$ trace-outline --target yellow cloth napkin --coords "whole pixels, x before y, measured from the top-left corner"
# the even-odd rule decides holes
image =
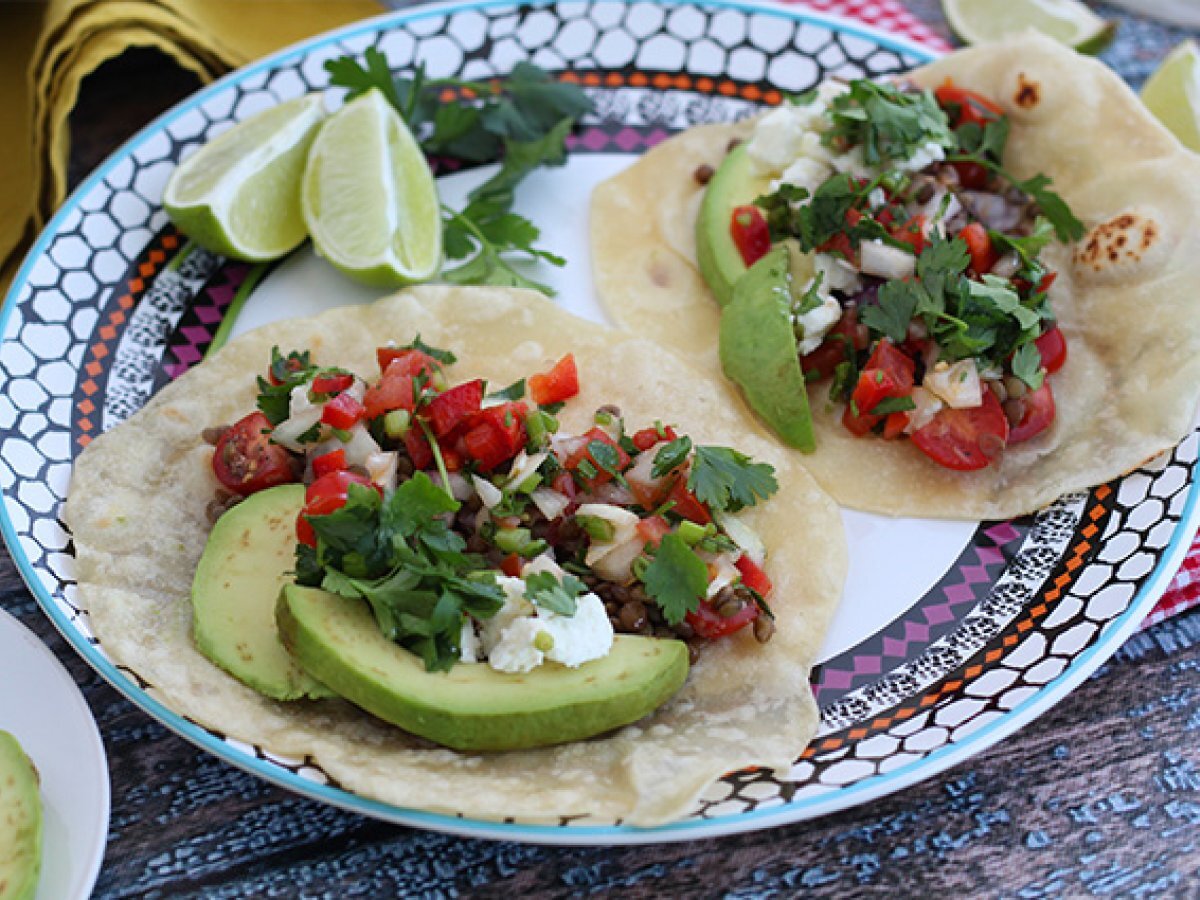
[[[84,78],[109,60],[134,47],[155,47],[206,82],[236,67],[303,38],[384,11],[385,7],[375,0],[47,0],[0,0],[0,297],[5,290],[30,240],[65,199],[70,140],[68,120]]]

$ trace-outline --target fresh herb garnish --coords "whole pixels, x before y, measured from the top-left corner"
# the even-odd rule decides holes
[[[708,583],[707,566],[676,532],[665,534],[652,559],[639,576],[648,593],[660,607],[667,622],[673,626],[682,622],[687,613],[697,609],[700,601],[706,594]]]
[[[696,447],[687,486],[700,501],[713,510],[735,512],[768,498],[779,489],[772,465],[752,461],[748,456],[730,448],[700,445]]]
[[[520,400],[525,394],[526,388],[526,381],[522,378],[502,389],[494,392],[487,395],[487,399],[492,400],[508,401],[509,402]]]
[[[692,442],[689,436],[683,436],[674,439],[659,448],[654,458],[651,471],[651,478],[661,478],[684,463],[692,449]]]
[[[823,134],[823,143],[843,150],[861,145],[864,160],[868,165],[909,160],[920,148],[932,143],[950,150],[956,146],[955,137],[949,126],[949,120],[930,91],[905,92],[892,85],[862,79],[851,82],[849,90],[837,96],[832,102],[830,109],[831,128]]]
[[[258,391],[257,406],[272,425],[277,425],[288,418],[290,414],[290,396],[293,389],[308,382],[319,369],[312,364],[310,351],[299,352],[293,351],[283,356],[277,346],[272,348],[269,371],[275,383],[260,376],[257,380]]]
[[[1042,358],[1039,350],[1035,343],[1031,342],[1020,346],[1013,355],[1011,365],[1013,374],[1031,389],[1036,390],[1041,387],[1045,376],[1045,370],[1042,366]]]
[[[418,333],[412,342],[399,348],[401,350],[416,350],[424,353],[444,365],[454,365],[457,361],[457,356],[451,351],[437,348],[427,344],[423,341]]]
[[[879,401],[869,412],[870,415],[884,416],[899,412],[903,412],[915,409],[916,405],[911,396],[905,396],[903,397],[886,397]]]
[[[552,572],[538,572],[525,577],[525,589],[524,596],[539,607],[564,616],[574,616],[577,610],[577,598],[588,591],[583,581],[573,575],[565,574],[560,581]]]

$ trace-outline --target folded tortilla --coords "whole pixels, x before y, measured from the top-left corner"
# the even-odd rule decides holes
[[[1049,294],[1070,349],[1066,367],[1051,377],[1058,414],[1052,428],[1032,440],[1006,449],[995,464],[974,473],[940,468],[908,442],[853,437],[841,424],[842,404],[829,404],[824,384],[810,391],[818,447],[802,460],[821,484],[843,505],[884,514],[993,520],[1028,513],[1065,493],[1117,478],[1178,442],[1193,424],[1200,386],[1200,155],[1188,151],[1152,116],[1119,77],[1098,62],[1031,32],[1014,39],[955,53],[910,74],[921,85],[934,88],[948,78],[999,103],[1012,122],[1004,166],[1020,179],[1044,172],[1089,230],[1075,246],[1051,245],[1042,258],[1059,276]],[[666,142],[594,191],[591,218],[594,272],[600,299],[621,326],[677,349],[700,367],[716,374],[719,309],[696,269],[693,230],[702,190],[692,174],[699,165],[719,166],[731,138],[748,135],[753,123],[697,127]]]
[[[847,564],[845,541],[836,507],[789,454],[759,432],[740,410],[730,389],[646,341],[572,317],[531,291],[421,287],[378,302],[265,327],[240,338],[166,388],[131,419],[93,442],[76,461],[66,513],[76,548],[79,597],[106,654],[150,683],[149,692],[180,715],[277,754],[312,759],[345,789],[394,805],[476,818],[547,822],[580,815],[595,823],[657,824],[686,815],[703,789],[725,772],[753,765],[787,769],[816,731],[818,715],[807,678],[841,592]],[[706,648],[681,692],[650,718],[609,735],[560,747],[496,754],[459,753],[413,738],[339,700],[281,703],[264,698],[217,668],[195,649],[190,635],[192,576],[209,528],[204,509],[217,487],[202,429],[235,421],[254,407],[256,374],[264,372],[272,349],[312,349],[315,361],[367,374],[375,370],[375,348],[389,340],[407,343],[419,334],[425,342],[454,350],[460,360],[449,372],[457,381],[481,376],[500,386],[543,369],[569,351],[577,357],[582,393],[560,416],[566,433],[585,431],[597,406],[616,402],[632,428],[669,421],[701,443],[730,445],[776,467],[781,491],[768,502],[743,514],[769,547],[768,571],[775,584],[776,635],[764,646],[745,633]]]

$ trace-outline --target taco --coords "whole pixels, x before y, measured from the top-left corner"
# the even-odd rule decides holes
[[[76,462],[66,512],[77,556],[79,598],[106,653],[148,683],[150,693],[180,715],[277,754],[311,759],[345,789],[398,806],[483,818],[546,822],[572,816],[649,825],[683,816],[701,791],[724,772],[751,765],[787,768],[814,733],[819,718],[807,678],[841,590],[847,556],[836,507],[787,453],[755,430],[725,388],[647,341],[576,319],[531,292],[507,289],[418,288],[378,302],[266,327],[245,335],[164,389],[140,413],[90,444]],[[589,740],[506,752],[456,751],[407,733],[340,699],[271,700],[210,662],[193,639],[192,583],[210,527],[209,508],[219,485],[264,488],[217,519],[217,526],[257,499],[288,488],[292,474],[239,464],[239,454],[212,447],[234,437],[201,433],[245,419],[257,400],[271,424],[241,435],[250,440],[270,429],[274,446],[329,442],[305,463],[311,478],[299,527],[298,577],[324,587],[360,583],[372,574],[335,549],[338,513],[379,510],[375,481],[386,497],[408,486],[425,498],[391,514],[409,516],[424,503],[445,514],[428,492],[437,484],[494,515],[477,517],[469,539],[508,575],[549,570],[559,602],[585,603],[582,588],[605,593],[593,571],[546,563],[545,546],[567,540],[554,527],[556,497],[576,492],[576,554],[610,543],[602,557],[626,584],[638,557],[614,551],[632,516],[642,549],[648,544],[700,559],[702,589],[690,608],[704,616],[714,578],[724,577],[739,608],[715,612],[716,631],[748,626],[701,646],[680,692],[646,719]],[[691,480],[704,447],[736,447],[719,462],[774,470],[774,477],[741,486],[720,527],[701,523],[714,509],[711,493]],[[402,639],[426,668],[463,668],[446,654],[465,654],[470,637],[446,630]],[[532,495],[549,484],[550,511],[527,528],[519,510],[543,504]],[[681,623],[677,614],[632,624],[635,631],[666,634]],[[427,545],[452,553],[464,548],[446,532],[443,514]],[[552,414],[559,427],[543,456],[532,438]],[[468,575],[461,592],[481,596],[502,580]],[[373,439],[395,449],[390,459],[352,457]],[[563,630],[549,630],[583,655],[562,661],[566,673],[590,652]],[[768,550],[764,571],[743,566],[742,555],[755,559],[754,534]],[[291,696],[328,696],[320,684],[302,684]],[[536,642],[508,654],[513,655],[550,653],[550,646]],[[315,488],[330,475],[343,481],[339,492]],[[459,361],[443,364],[434,347],[452,349]],[[766,596],[775,628],[753,627],[767,615]],[[554,466],[570,485],[545,478]],[[213,461],[228,464],[218,482]],[[366,375],[367,391],[350,373]]]
[[[1154,120],[1124,83],[1102,65],[1031,33],[1017,39],[954,53],[889,84],[830,84],[754,121],[698,127],[666,142],[593,193],[593,264],[600,298],[620,325],[676,348],[701,367],[724,370],[785,442],[812,452],[803,460],[818,481],[844,505],[879,513],[975,519],[1010,517],[1129,471],[1181,439],[1191,425],[1200,389],[1200,317],[1192,293],[1200,268],[1200,161]],[[725,249],[696,237],[698,217],[723,191]],[[753,150],[760,161],[783,147],[785,157],[740,179],[723,177]],[[744,279],[745,263],[764,255]]]

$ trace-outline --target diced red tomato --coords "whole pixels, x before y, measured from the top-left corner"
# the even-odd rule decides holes
[[[1040,280],[1036,288],[1036,293],[1043,293],[1048,292],[1050,288],[1055,282],[1058,273],[1054,271],[1050,271],[1045,273]]]
[[[831,377],[838,365],[847,360],[847,349],[848,345],[856,351],[863,350],[868,346],[870,338],[867,327],[858,323],[856,307],[846,310],[819,347],[801,358],[801,367],[806,374],[815,372],[819,378]]]
[[[444,464],[448,472],[456,472],[461,470],[464,465],[464,454],[454,447],[442,444],[438,444],[441,452]]]
[[[285,448],[270,442],[271,423],[262,412],[256,411],[244,417],[227,429],[217,442],[211,463],[215,475],[225,489],[244,496],[275,486],[296,481],[298,477],[292,465],[292,457]]]
[[[658,429],[653,427],[641,429],[633,434],[631,438],[633,444],[640,451],[644,452],[658,443],[676,440],[678,436],[675,430],[670,426],[663,426],[661,435]]]
[[[1068,350],[1066,340],[1060,329],[1057,325],[1053,325],[1034,341],[1041,356],[1043,366],[1048,373],[1054,373],[1061,369],[1066,362]]]
[[[530,377],[528,383],[532,400],[539,405],[544,405],[561,402],[577,396],[580,390],[577,369],[573,354],[568,353],[557,362],[549,372],[536,374]]]
[[[859,264],[859,253],[858,248],[854,246],[849,236],[845,233],[840,232],[824,242],[816,248],[818,252],[837,254],[850,261],[856,268]]]
[[[468,419],[462,440],[463,450],[467,457],[476,461],[481,471],[489,471],[514,457],[523,447],[526,441],[525,418],[527,407],[524,402],[511,402],[480,410]]]
[[[1044,381],[1041,387],[1022,398],[1024,412],[1019,422],[1011,428],[1008,440],[1010,445],[1031,439],[1049,427],[1056,415],[1056,407],[1049,381]]]
[[[640,520],[636,527],[637,533],[644,543],[657,548],[665,535],[671,530],[668,522],[662,516],[653,516]]]
[[[412,427],[403,438],[406,450],[416,470],[424,470],[433,465],[434,459],[432,450],[429,445],[428,441],[421,429]]]
[[[989,172],[985,167],[977,163],[961,161],[949,163],[957,174],[960,185],[967,189],[975,190],[985,188],[989,179]]]
[[[577,493],[577,488],[574,480],[569,473],[564,471],[557,474],[551,482],[551,487],[555,490],[572,500],[574,500]]]
[[[900,411],[889,414],[886,418],[882,435],[884,439],[889,440],[895,439],[902,435],[910,420],[910,414],[906,411]]]
[[[590,450],[590,444],[595,441],[610,445],[616,452],[617,460],[616,471],[623,472],[630,462],[629,454],[601,428],[595,426],[582,436],[585,440],[563,462],[564,468],[576,474],[585,458],[596,471],[594,476],[580,476],[580,482],[589,490],[612,479],[612,474],[597,464]]]
[[[1009,440],[1009,423],[999,402],[992,391],[984,389],[982,405],[965,409],[942,408],[931,421],[911,434],[913,443],[933,461],[948,468],[965,471],[985,468]]]
[[[345,450],[340,448],[315,457],[312,461],[312,470],[315,477],[319,478],[328,473],[347,469]]]
[[[515,553],[510,553],[502,559],[500,567],[503,574],[513,577],[519,577],[523,563],[522,557]]]
[[[364,476],[344,470],[340,470],[325,474],[313,481],[306,490],[306,504],[297,519],[296,532],[299,541],[310,546],[316,546],[316,537],[308,518],[329,514],[344,506],[348,498],[349,485],[355,483],[373,487],[381,493],[380,489]]]
[[[958,107],[958,116],[952,124],[956,127],[961,124],[970,123],[977,124],[981,126],[1004,115],[1003,110],[995,103],[981,94],[967,89],[955,86],[949,78],[934,93],[939,104],[944,107],[952,105]]]
[[[701,600],[697,609],[686,614],[686,620],[697,636],[711,640],[721,638],[735,633],[755,620],[760,612],[758,605],[752,602],[747,603],[736,615],[724,619],[709,600]]]
[[[440,439],[448,435],[480,410],[484,392],[484,383],[480,378],[451,387],[434,397],[430,402],[427,411],[429,422],[435,436]]]
[[[924,232],[926,217],[918,214],[906,222],[893,228],[889,229],[891,236],[898,240],[908,244],[913,248],[914,254],[919,255],[926,246],[928,242]]]
[[[908,397],[912,392],[916,363],[888,340],[883,338],[877,345],[862,372],[852,395],[852,400],[860,416],[870,414],[879,403],[886,398]]]
[[[413,376],[401,374],[386,374],[379,383],[366,389],[363,402],[366,417],[372,419],[397,409],[404,409],[412,413],[414,406]]]
[[[857,437],[862,437],[871,431],[879,422],[882,417],[874,415],[856,412],[854,403],[848,403],[843,411],[842,423],[844,427]]]
[[[685,479],[681,478],[676,481],[668,495],[668,499],[676,504],[672,507],[671,511],[680,516],[701,525],[708,524],[712,518],[708,509],[688,488]]]
[[[311,392],[318,394],[334,394],[345,390],[353,384],[354,380],[353,374],[331,374],[318,376],[313,379],[310,385]]]
[[[282,370],[289,376],[300,371],[305,367],[301,358],[293,354],[283,360]],[[284,382],[276,375],[273,367],[268,369],[267,378],[271,385],[278,386]]]
[[[766,599],[773,589],[773,585],[766,573],[757,563],[746,554],[742,554],[734,564],[741,574],[743,583]]]
[[[394,374],[401,375],[415,376],[424,372],[432,375],[441,369],[441,364],[432,357],[422,351],[414,349],[402,349],[387,347],[379,347],[377,351],[377,359],[381,373],[386,373],[392,368]]]
[[[761,210],[755,205],[743,205],[735,208],[732,213],[730,229],[732,238],[746,266],[752,266],[770,250],[770,238],[769,229]]]
[[[321,422],[337,429],[346,430],[350,428],[365,416],[365,407],[349,393],[342,393],[326,402],[322,410]]]
[[[962,229],[959,236],[967,245],[971,260],[970,269],[975,275],[981,275],[990,272],[998,259],[998,255],[993,247],[991,239],[986,228],[980,222],[972,222]]]

